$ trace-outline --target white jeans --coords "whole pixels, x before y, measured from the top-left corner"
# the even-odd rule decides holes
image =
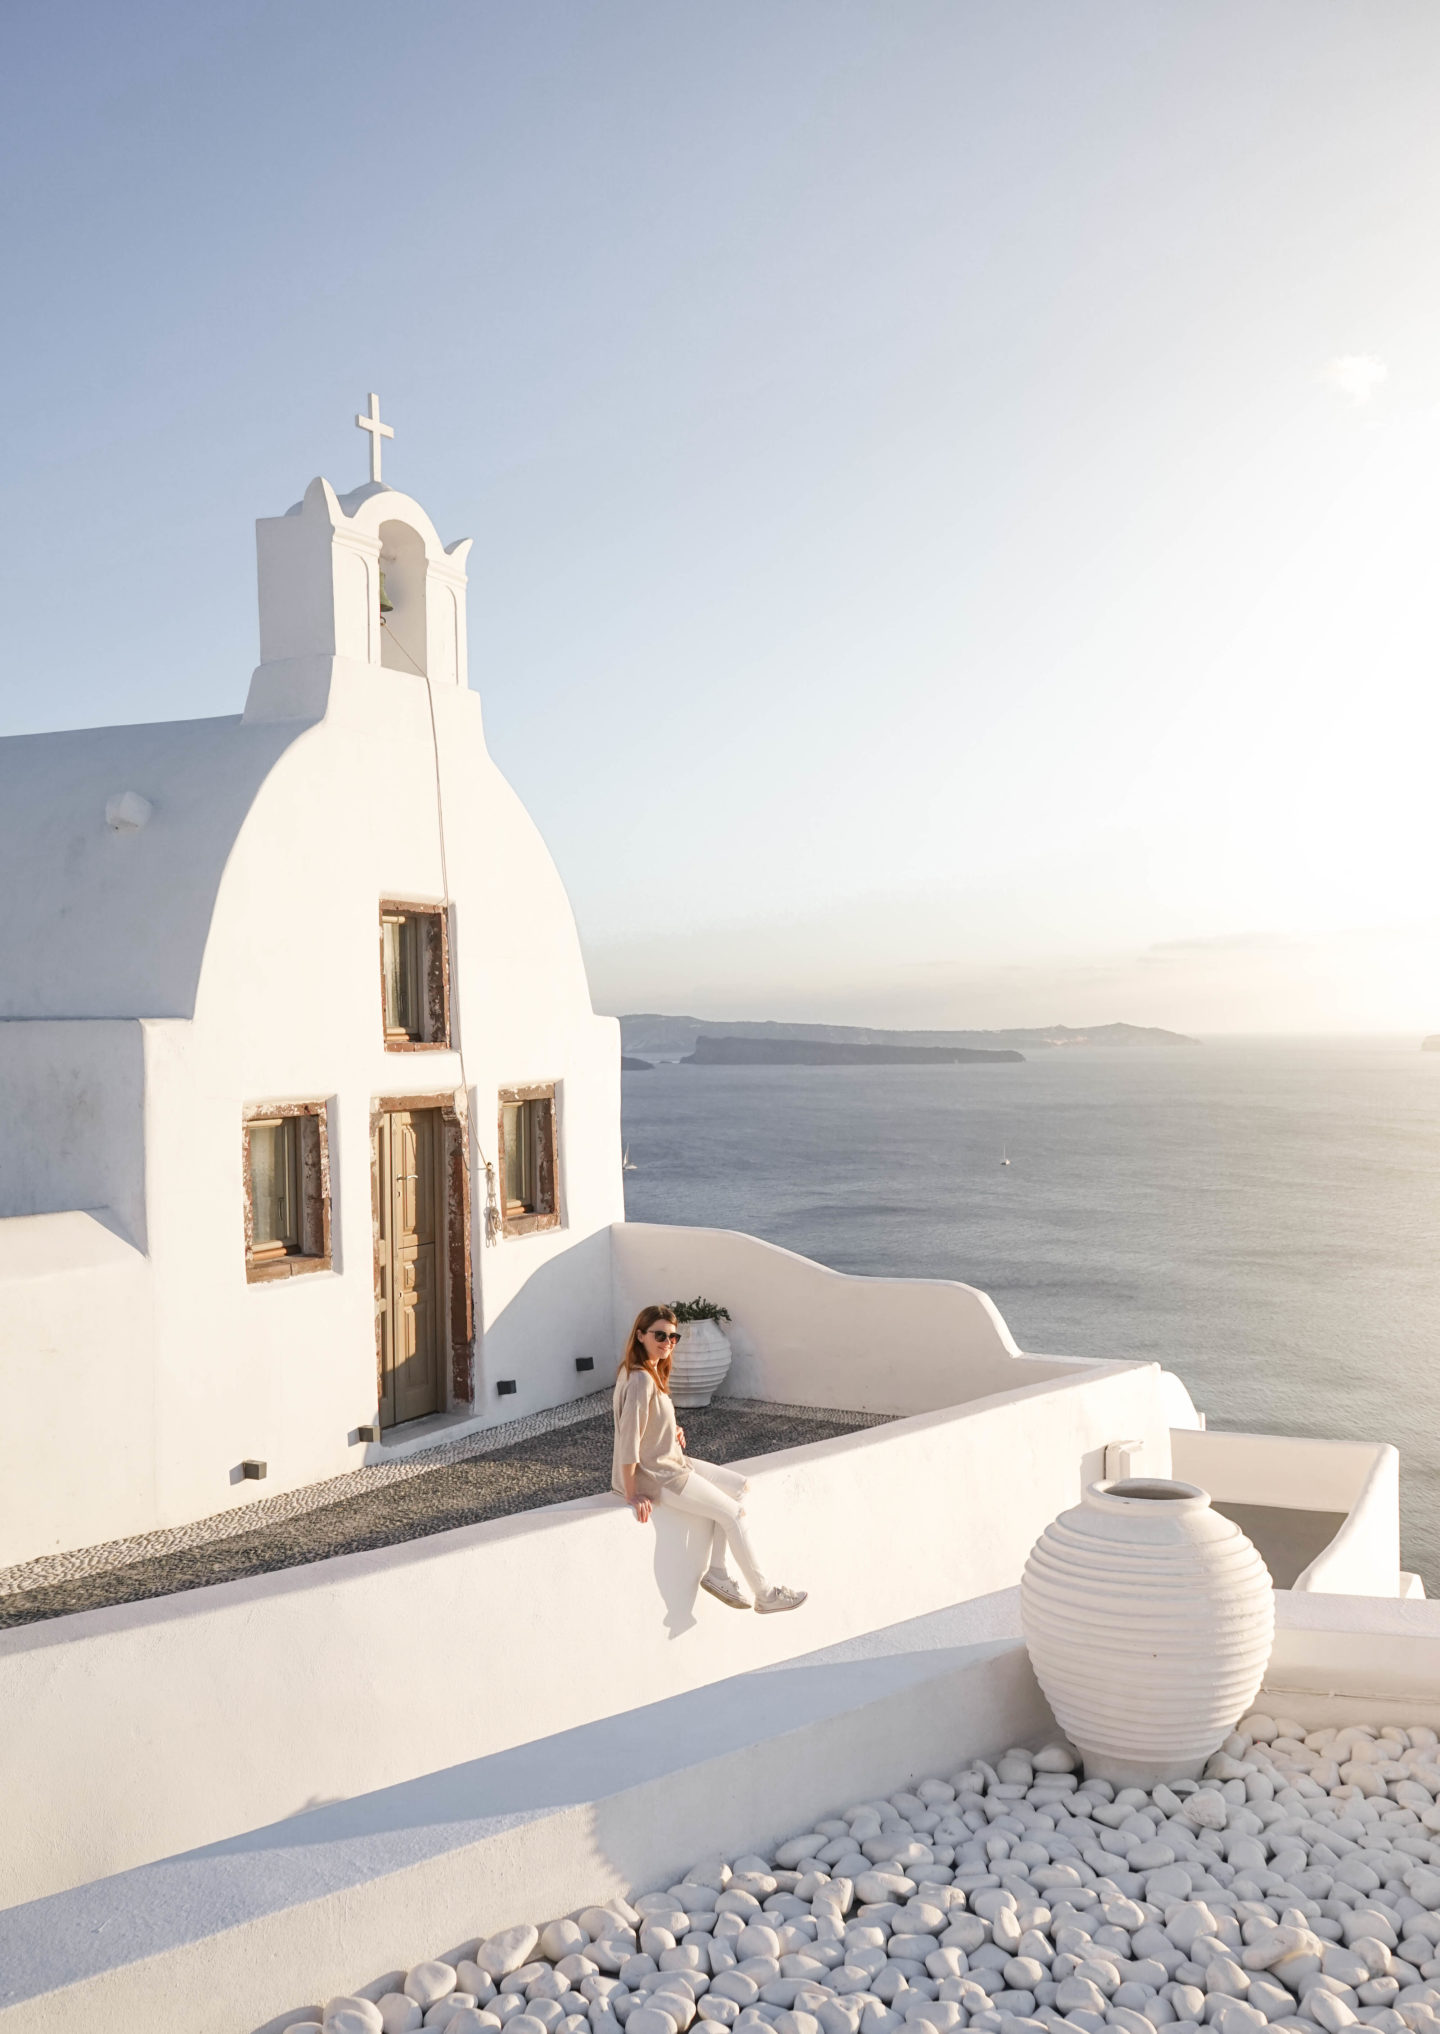
[[[711,1570],[725,1570],[726,1543],[753,1591],[758,1594],[768,1586],[750,1545],[744,1517],[744,1497],[749,1488],[746,1478],[728,1468],[690,1459],[691,1473],[682,1489],[662,1488],[657,1502],[673,1510],[714,1521],[709,1564]]]

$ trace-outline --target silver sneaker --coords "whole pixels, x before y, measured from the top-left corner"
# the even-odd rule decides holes
[[[739,1585],[726,1571],[711,1569],[701,1576],[700,1587],[729,1607],[739,1610],[751,1609],[751,1602]]]
[[[806,1601],[808,1592],[780,1585],[771,1585],[757,1597],[754,1606],[755,1610],[763,1615],[796,1609]]]

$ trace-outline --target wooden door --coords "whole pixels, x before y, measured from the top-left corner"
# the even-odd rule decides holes
[[[389,1427],[444,1409],[444,1334],[441,1303],[442,1130],[440,1109],[391,1110],[380,1118],[376,1149],[377,1291],[380,1330],[381,1424]]]

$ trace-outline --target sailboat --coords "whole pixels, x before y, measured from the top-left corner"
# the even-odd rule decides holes
[[[630,1160],[628,1145],[625,1145],[622,1156],[622,1172],[638,1171],[638,1167]]]
[[[1009,1167],[1012,1163],[1008,1155],[1008,1143],[1001,1147],[1003,1152],[1001,1163],[1002,1167]]]

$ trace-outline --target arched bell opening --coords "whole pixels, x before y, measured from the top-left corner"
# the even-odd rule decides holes
[[[380,525],[380,577],[381,666],[424,676],[427,671],[427,560],[423,538],[407,524],[391,521]]]

